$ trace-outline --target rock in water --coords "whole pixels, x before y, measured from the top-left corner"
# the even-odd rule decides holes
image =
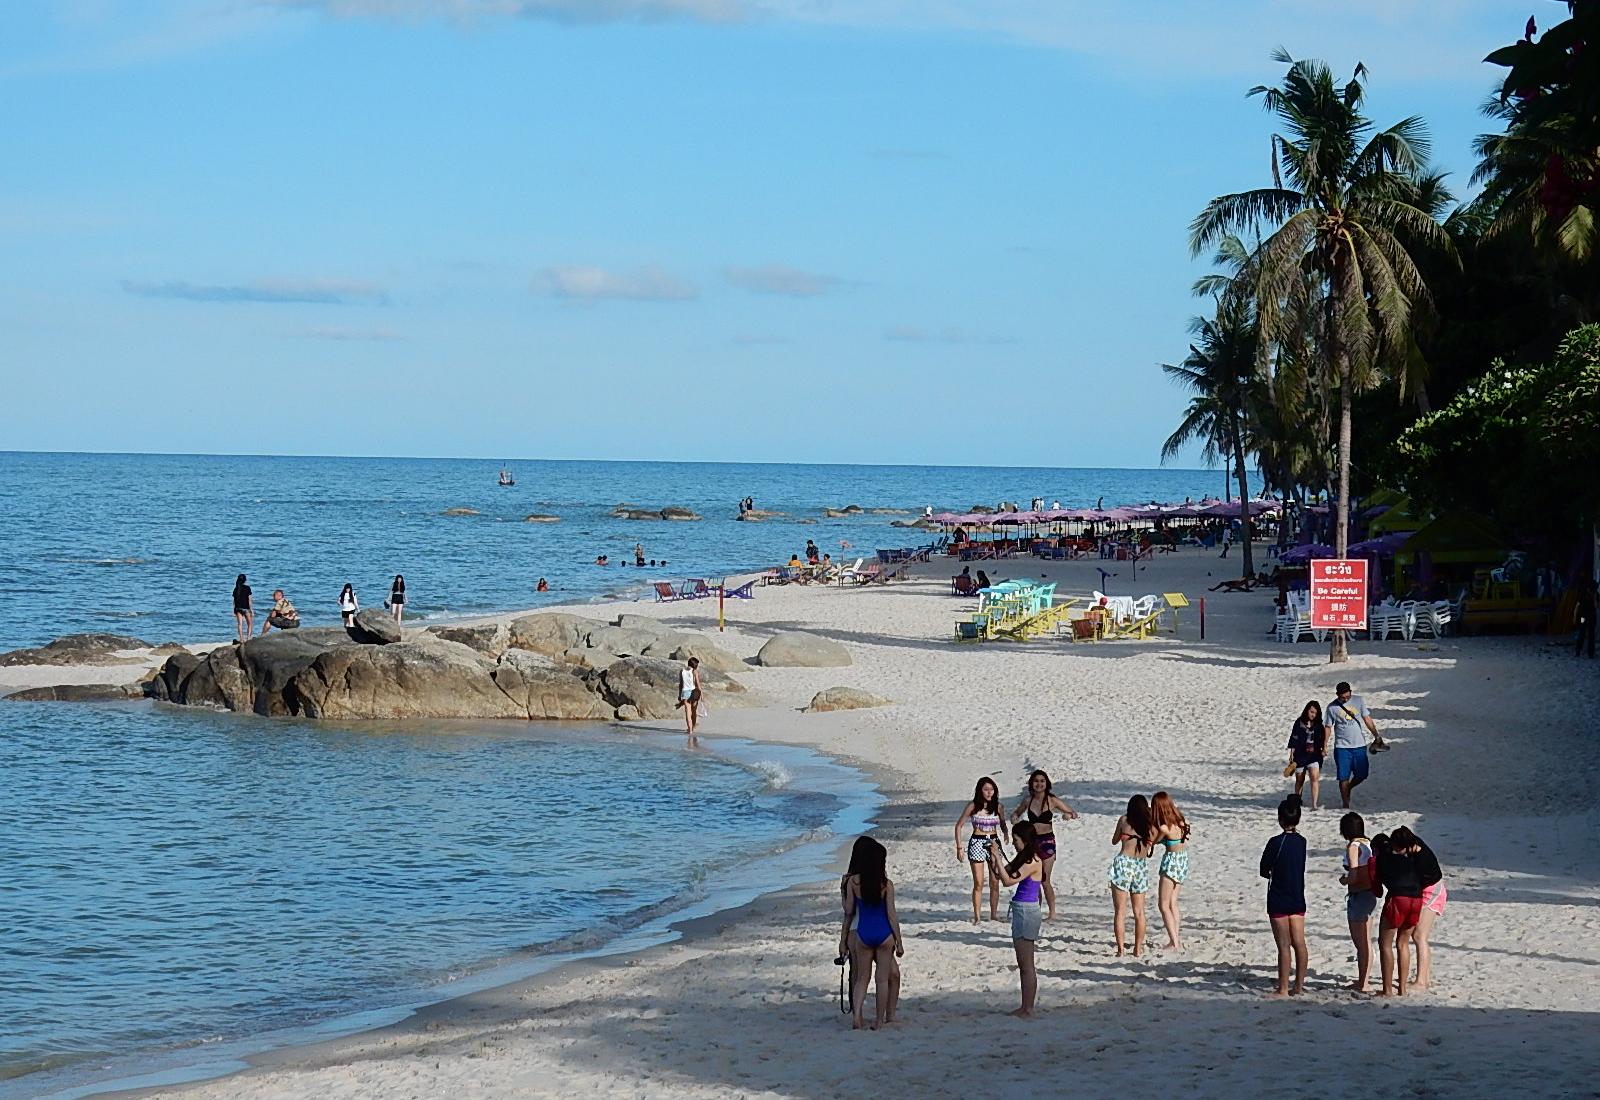
[[[482,514],[478,510],[467,507],[454,507],[444,511],[442,514],[446,516],[474,516]]]
[[[816,693],[807,708],[807,712],[824,712],[870,708],[889,705],[892,700],[857,689],[841,686],[835,686]]]
[[[671,521],[697,521],[703,519],[700,515],[687,508],[671,506],[661,509],[660,515],[663,519]]]
[[[5,696],[5,701],[20,702],[57,701],[78,702],[126,701],[141,696],[144,690],[140,684],[119,685],[115,684],[60,684],[21,690]]]
[[[526,516],[523,522],[532,523],[555,523],[561,521],[561,517],[555,515],[538,513],[534,513]]]
[[[852,664],[852,658],[844,646],[834,641],[804,632],[791,631],[777,634],[762,646],[756,657],[757,664],[767,667],[844,667]]]
[[[394,644],[402,641],[402,630],[400,625],[389,613],[371,608],[358,611],[354,618],[354,625],[348,629],[351,638],[359,644],[380,645]]]
[[[569,669],[561,667],[548,659],[526,651],[508,650],[492,673],[494,683],[528,719],[605,719],[612,716],[613,708],[592,690],[590,683]]]
[[[620,709],[631,705],[641,717],[658,719],[674,717],[677,713],[680,663],[648,657],[628,657],[617,661],[597,675],[600,693],[613,708]],[[721,673],[701,668],[701,681],[704,691],[726,697],[744,694],[744,687]]]
[[[493,663],[467,646],[422,636],[411,641],[385,645],[339,645],[322,653],[291,680],[284,694],[292,712],[321,719],[484,718],[525,718],[526,710],[495,683]]]
[[[123,658],[116,655],[119,651],[151,649],[153,644],[135,637],[103,633],[83,633],[60,637],[43,646],[20,649],[0,654],[0,666],[35,665],[72,665],[77,664],[100,665],[137,663],[137,658]]]

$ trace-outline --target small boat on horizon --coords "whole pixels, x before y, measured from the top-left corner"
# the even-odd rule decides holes
[[[502,486],[515,486],[515,481],[511,471],[507,468],[502,468],[499,472],[497,485]]]

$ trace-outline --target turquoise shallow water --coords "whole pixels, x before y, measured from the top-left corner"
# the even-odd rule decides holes
[[[487,967],[516,968],[559,949],[590,949],[662,924],[665,915],[737,903],[785,881],[804,881],[831,848],[803,841],[861,829],[872,796],[853,773],[788,749],[756,748],[737,762],[668,750],[596,727],[375,725],[350,729],[151,707],[0,704],[0,1097],[26,1096],[185,1061],[267,1036],[441,997]],[[249,573],[261,607],[274,585],[286,587],[308,624],[337,622],[334,597],[347,579],[374,606],[397,570],[408,577],[410,619],[431,619],[636,593],[654,579],[720,575],[784,559],[810,538],[839,557],[925,540],[878,515],[827,520],[823,506],[938,510],[1036,496],[1073,505],[1197,498],[1220,486],[1205,472],[513,461],[518,486],[495,486],[496,461],[0,454],[0,650],[83,630],[192,641],[232,635],[229,595],[235,573]],[[628,522],[607,515],[617,503],[688,506],[707,518],[694,523]],[[637,540],[664,566],[597,569],[594,555],[628,556]],[[734,520],[743,496],[790,516],[757,525]],[[561,514],[560,524],[522,523],[534,511]]]

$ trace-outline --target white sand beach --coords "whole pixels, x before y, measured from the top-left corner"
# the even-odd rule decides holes
[[[777,629],[806,629],[844,642],[855,662],[846,669],[751,669],[741,679],[767,706],[710,711],[701,732],[809,744],[876,774],[890,800],[879,820],[906,937],[901,1022],[882,1032],[852,1032],[836,1001],[837,888],[831,878],[692,925],[681,942],[635,955],[573,965],[529,982],[451,1001],[393,1028],[262,1056],[250,1071],[169,1094],[197,1098],[606,1096],[662,1098],[1117,1094],[1157,1089],[1188,1096],[1355,1090],[1405,1096],[1486,1096],[1534,1086],[1541,1095],[1589,1095],[1600,1000],[1600,819],[1586,771],[1600,717],[1593,666],[1540,636],[1353,643],[1350,663],[1330,667],[1324,645],[1273,642],[1270,593],[1207,594],[1207,640],[1188,611],[1179,634],[1145,642],[953,644],[952,623],[968,602],[951,597],[943,560],[906,583],[874,588],[771,587],[729,606],[730,626],[718,643],[747,658]],[[1352,680],[1392,744],[1354,800],[1372,833],[1410,824],[1438,853],[1451,897],[1435,932],[1435,987],[1401,1001],[1344,992],[1355,971],[1339,883],[1338,792],[1329,777],[1320,812],[1306,814],[1311,981],[1299,1000],[1269,1000],[1274,954],[1256,862],[1290,782],[1280,777],[1286,731],[1306,699],[1328,700],[1338,679]],[[1044,767],[1082,819],[1058,827],[1060,915],[1039,941],[1040,1017],[1011,1019],[1019,994],[1007,924],[969,922],[967,867],[954,856],[951,826],[980,773],[994,775],[1012,806],[1031,767]],[[1191,877],[1183,892],[1185,952],[1113,958],[1106,872],[1112,826],[1130,794],[1169,790],[1194,826]],[[1238,565],[1194,550],[1159,557],[1137,580],[1115,578],[1117,593],[1183,591],[1193,600]],[[1019,560],[993,563],[992,577],[1051,575],[1070,593],[1095,587],[1098,563]],[[813,692],[836,684],[865,688],[895,700],[888,708],[828,714],[800,713]],[[704,601],[587,608],[595,616],[625,610],[715,632],[715,603]],[[1165,943],[1152,893],[1150,942]]]

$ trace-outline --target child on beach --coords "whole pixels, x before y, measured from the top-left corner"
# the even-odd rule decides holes
[[[864,1028],[864,1003],[867,986],[876,969],[874,1030],[894,1021],[898,1003],[900,975],[896,959],[905,955],[894,900],[894,884],[886,875],[886,848],[870,836],[857,839],[848,872],[842,884],[844,918],[841,930],[841,954],[849,953],[854,980],[850,993],[854,1029]]]
[[[1298,995],[1302,993],[1306,974],[1308,949],[1304,930],[1306,907],[1304,884],[1307,841],[1296,831],[1302,814],[1299,796],[1291,795],[1281,802],[1277,810],[1281,832],[1266,843],[1260,860],[1260,876],[1269,880],[1267,895],[1267,910],[1277,948],[1277,996]],[[1289,984],[1292,952],[1294,967],[1294,984]]]
[[[1365,837],[1364,819],[1352,811],[1341,818],[1340,831],[1346,843],[1343,865],[1344,872],[1338,881],[1347,886],[1347,917],[1351,938],[1357,954],[1357,976],[1350,989],[1364,994],[1370,971],[1371,955],[1370,921],[1377,905],[1378,887],[1374,854],[1371,842]]]
[[[1133,956],[1138,957],[1143,950],[1146,931],[1145,896],[1148,890],[1148,860],[1155,844],[1155,830],[1148,801],[1143,795],[1136,795],[1129,799],[1125,814],[1117,820],[1111,843],[1119,848],[1110,865],[1109,880],[1113,900],[1116,955],[1121,958],[1126,951],[1123,935],[1130,899],[1134,918]]]
[[[1295,793],[1298,797],[1309,779],[1310,788],[1309,809],[1318,809],[1320,772],[1324,757],[1324,733],[1321,704],[1314,700],[1310,700],[1293,726],[1286,746],[1289,753],[1288,765],[1295,775]]]
[[[1008,863],[1002,863],[997,852],[991,848],[988,862],[992,879],[1016,887],[1009,912],[1014,953],[1017,960],[1021,987],[1021,1006],[1011,1014],[1024,1019],[1033,1016],[1038,986],[1035,958],[1035,947],[1041,927],[1040,901],[1043,860],[1039,854],[1033,825],[1023,821],[1013,829],[1013,837],[1018,849],[1016,856]]]
[[[969,864],[972,877],[972,923],[979,924],[985,872],[991,852],[1005,828],[997,785],[991,777],[983,776],[977,781],[972,798],[964,807],[955,825],[956,858]],[[999,881],[989,875],[990,920],[998,920]],[[962,829],[970,818],[972,831],[963,848]]]
[[[1168,793],[1159,790],[1151,801],[1151,812],[1157,840],[1164,848],[1159,868],[1158,891],[1158,908],[1169,939],[1168,950],[1181,951],[1179,892],[1189,873],[1189,857],[1186,846],[1192,829]]]

